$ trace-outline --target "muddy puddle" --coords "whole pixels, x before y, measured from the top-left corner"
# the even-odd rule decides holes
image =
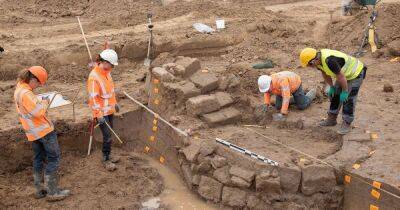
[[[149,157],[144,158],[149,161],[148,164],[152,167],[158,170],[159,173],[164,180],[165,189],[159,197],[152,198],[142,203],[143,209],[157,209],[161,203],[171,210],[180,209],[205,210],[213,210],[222,209],[213,204],[208,203],[200,198],[188,189],[179,174],[178,174],[166,166],[161,164],[153,159]]]

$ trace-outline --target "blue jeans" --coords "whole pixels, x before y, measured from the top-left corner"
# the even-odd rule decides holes
[[[111,139],[112,134],[111,131],[105,123],[99,125],[103,136],[103,149],[102,147],[103,157],[104,157],[108,160],[109,157],[111,152],[112,138]],[[111,127],[113,127],[113,114],[109,115],[104,117],[106,121],[110,126]]]
[[[305,94],[301,84],[298,89],[291,95],[293,95],[295,104],[298,109],[303,110],[310,106],[311,102],[311,101]],[[275,106],[276,109],[281,109],[283,99],[282,96],[278,95],[276,95],[276,99]]]
[[[52,174],[52,173],[57,171],[59,166],[60,158],[60,148],[57,139],[57,135],[55,131],[52,131],[42,138],[36,140],[32,142],[32,146],[34,153],[34,157],[33,164],[34,172],[41,173],[42,173],[44,162],[47,158],[47,164],[45,169],[45,173],[48,174]]]
[[[358,77],[352,80],[347,81],[348,85],[348,89],[349,95],[348,100],[344,104],[340,103],[340,94],[342,90],[340,86],[336,81],[334,85],[336,89],[336,91],[333,97],[332,97],[328,114],[337,115],[338,115],[342,105],[343,105],[343,109],[342,111],[343,113],[342,118],[346,123],[351,124],[354,119],[354,115],[356,104],[358,93],[363,81],[366,76],[366,72],[367,68],[365,66],[363,70]]]

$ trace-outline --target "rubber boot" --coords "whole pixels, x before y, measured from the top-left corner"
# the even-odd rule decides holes
[[[347,123],[348,122],[343,121],[338,131],[336,132],[339,134],[344,135],[350,132],[351,130],[351,124]]]
[[[45,177],[45,183],[47,187],[48,191],[47,197],[47,201],[51,202],[63,200],[64,199],[70,195],[70,190],[67,190],[59,189],[58,186],[57,176],[56,173],[53,173],[49,175],[46,174]]]
[[[319,123],[319,126],[335,126],[337,123],[336,118],[337,120],[337,115],[329,114],[328,113],[328,117]]]
[[[34,184],[36,192],[35,192],[34,196],[36,199],[40,199],[45,197],[47,193],[47,192],[44,188],[42,183],[43,181],[42,176],[43,176],[41,172],[35,172],[33,173],[34,179]]]
[[[317,92],[316,88],[314,88],[310,90],[306,95],[310,100],[311,102],[316,98],[316,94]]]
[[[104,168],[109,171],[113,171],[117,169],[116,165],[111,161],[110,156],[103,156],[103,162],[102,160]]]

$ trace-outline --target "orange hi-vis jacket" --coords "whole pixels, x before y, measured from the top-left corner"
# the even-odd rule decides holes
[[[14,93],[14,99],[19,117],[21,123],[28,139],[28,141],[34,141],[38,139],[42,138],[54,130],[53,124],[45,115],[47,108],[49,105],[47,101],[39,99],[32,91],[31,87],[27,83],[23,82],[18,82],[16,89]]]
[[[293,72],[287,71],[283,71],[271,75],[271,80],[272,78],[270,90],[264,94],[264,100],[267,105],[270,105],[270,94],[278,95],[282,96],[282,102],[281,113],[284,114],[288,114],[288,110],[290,98],[291,94],[295,92],[299,87],[301,84],[301,77]]]
[[[89,105],[92,110],[93,117],[96,118],[113,114],[115,112],[116,98],[114,88],[114,84],[110,72],[105,71],[98,66],[97,66],[90,72],[87,84],[87,88],[89,95]]]

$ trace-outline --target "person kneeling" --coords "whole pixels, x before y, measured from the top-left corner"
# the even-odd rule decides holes
[[[317,90],[313,89],[306,94],[304,93],[300,76],[293,72],[287,71],[283,71],[270,75],[272,76],[263,75],[258,78],[258,83],[259,91],[264,94],[264,103],[262,106],[262,111],[267,112],[270,106],[271,102],[270,98],[272,94],[276,95],[276,100],[275,105],[276,109],[280,109],[280,113],[275,115],[274,118],[276,120],[280,120],[284,119],[284,116],[288,114],[288,109],[291,95],[293,95],[295,105],[298,109],[303,110],[310,106],[311,103],[316,96],[316,91]]]

